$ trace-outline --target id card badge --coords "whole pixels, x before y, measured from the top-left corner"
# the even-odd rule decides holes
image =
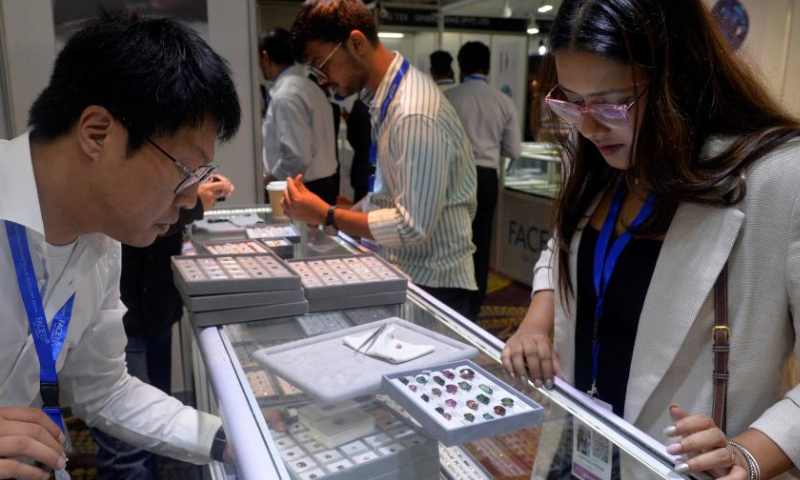
[[[612,445],[610,441],[597,432],[593,430],[576,418],[573,418],[573,443],[572,466],[572,475],[581,480],[611,480],[612,470]]]

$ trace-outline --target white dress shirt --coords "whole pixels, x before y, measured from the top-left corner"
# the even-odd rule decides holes
[[[74,292],[75,296],[72,316],[63,349],[56,363],[61,389],[67,396],[73,412],[88,424],[130,444],[193,463],[207,463],[213,438],[221,423],[218,418],[183,405],[177,400],[129,375],[125,363],[126,336],[122,321],[124,310],[119,291],[121,249],[119,243],[101,234],[82,235],[69,249],[47,247],[30,150],[28,133],[9,141],[0,141],[0,221],[10,220],[25,227],[48,324]],[[16,277],[16,273],[4,223],[0,231],[0,398],[0,406],[42,407],[39,392],[39,364]]]
[[[456,87],[456,85],[455,80],[451,79],[439,79],[441,80],[436,80],[435,82],[440,91],[444,92]]]
[[[262,127],[264,170],[280,180],[303,173],[305,181],[312,181],[334,175],[337,169],[336,148],[332,108],[327,97],[320,87],[308,78],[302,65],[295,65],[283,71],[276,79],[270,91],[270,101]]]
[[[498,169],[500,157],[505,156],[516,160],[521,154],[521,130],[515,105],[509,97],[487,83],[485,76],[474,74],[465,78],[462,84],[444,93],[458,114],[470,140],[477,166]]]
[[[471,226],[476,210],[476,172],[468,139],[454,110],[444,98],[430,77],[410,66],[391,103],[384,121],[379,123],[380,108],[403,61],[403,57],[398,53],[374,95],[367,95],[365,101],[370,107],[373,138],[377,141],[378,165],[374,191],[368,199],[375,209],[368,214],[369,229],[380,248],[379,253],[407,273],[415,284],[437,288],[477,289],[474,276],[472,232]]]

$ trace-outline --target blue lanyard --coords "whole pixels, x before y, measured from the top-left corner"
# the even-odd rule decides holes
[[[56,368],[56,361],[63,347],[71,318],[75,294],[73,294],[60,310],[55,315],[52,324],[52,328],[48,328],[44,307],[38,287],[28,244],[25,227],[6,220],[6,230],[17,276],[17,280],[29,323],[40,365],[40,392],[43,403],[43,410],[66,434],[58,401],[59,389]]]
[[[650,216],[657,206],[657,202],[653,196],[649,194],[641,209],[628,229],[615,240],[609,251],[608,247],[618,218],[626,190],[624,183],[621,183],[616,192],[596,244],[593,269],[593,278],[597,301],[594,317],[592,351],[592,384],[591,389],[588,393],[593,396],[597,395],[596,383],[599,370],[599,356],[601,344],[599,337],[599,321],[603,314],[603,304],[606,291],[618,259],[632,237],[631,231],[639,227]]]
[[[465,78],[472,80],[482,81],[488,83],[488,79],[485,76],[476,74],[470,74],[472,75],[467,75]]]
[[[400,85],[410,66],[408,61],[404,59],[391,84],[387,93],[381,105],[379,121],[376,132],[387,116],[389,107],[395,96]],[[374,192],[375,173],[377,170],[377,143],[373,140],[370,145],[369,154],[369,164],[372,171],[368,178],[368,193]]]

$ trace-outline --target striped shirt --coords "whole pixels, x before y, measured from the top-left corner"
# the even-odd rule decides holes
[[[379,246],[379,253],[389,261],[398,265],[416,284],[436,288],[477,289],[474,277],[472,232],[471,223],[476,211],[476,172],[470,143],[456,113],[431,79],[412,66],[399,87],[384,121],[380,124],[380,109],[394,77],[404,60],[399,53],[395,58],[374,95],[365,91],[364,101],[369,105],[373,128],[372,135],[378,146],[377,170],[374,191],[368,199],[373,210],[368,215],[369,228]]]

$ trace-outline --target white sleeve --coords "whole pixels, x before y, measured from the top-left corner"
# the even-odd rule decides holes
[[[533,271],[532,291],[531,296],[538,291],[545,290],[555,290],[553,271],[556,267],[554,264],[556,257],[553,252],[556,247],[555,239],[551,238],[548,242],[546,248],[540,252],[540,256],[535,265]]]
[[[102,306],[76,346],[70,350],[58,378],[69,399],[73,412],[89,425],[132,445],[167,456],[197,464],[210,462],[210,449],[215,435],[221,424],[220,418],[190,408],[156,388],[146,384],[128,374],[125,359],[126,336],[122,321],[124,309],[119,296],[120,260],[120,246],[115,242],[112,252],[103,257],[94,268],[106,270],[100,274],[106,281]]]

